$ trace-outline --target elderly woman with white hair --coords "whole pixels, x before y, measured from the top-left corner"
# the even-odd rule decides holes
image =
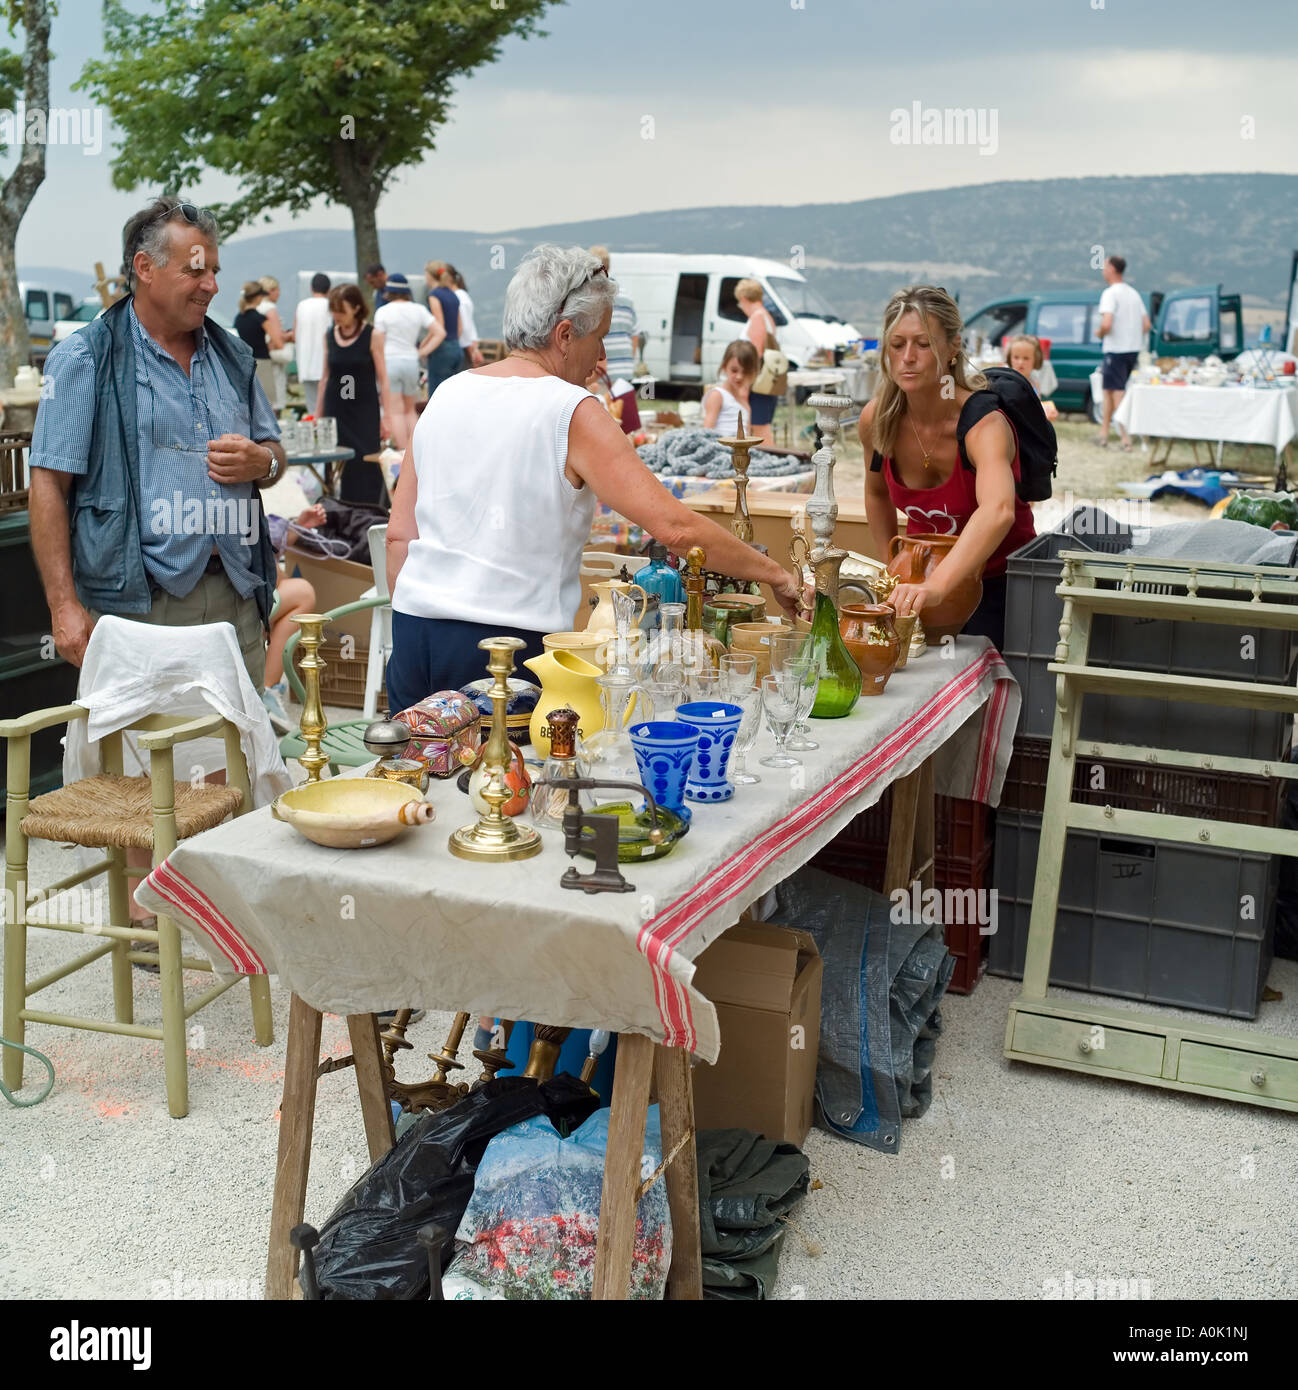
[[[701,545],[710,569],[769,584],[790,615],[801,598],[789,570],[675,499],[639,458],[615,421],[584,385],[600,356],[617,287],[594,257],[583,249],[541,245],[522,262],[507,289],[502,329],[509,354],[499,362],[457,374],[442,385],[419,418],[396,487],[387,535],[388,576],[393,603],[393,650],[386,677],[389,707],[399,711],[437,690],[457,688],[483,675],[482,638],[503,633],[519,636],[527,646],[518,658],[541,654],[543,634],[570,628],[580,600],[580,561],[598,499],[680,554]]]

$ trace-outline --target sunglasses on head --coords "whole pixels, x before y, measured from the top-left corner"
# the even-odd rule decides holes
[[[158,209],[137,228],[126,261],[129,267],[140,246],[145,231],[157,223],[170,219],[178,211],[189,225],[200,226],[203,219],[212,216],[208,211],[189,202],[180,202],[162,206]]]

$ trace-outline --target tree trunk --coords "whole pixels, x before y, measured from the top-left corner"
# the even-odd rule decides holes
[[[373,291],[364,279],[364,272],[367,267],[381,260],[376,216],[377,198],[367,189],[351,206],[353,221],[358,286],[370,306],[372,319],[373,303]]]
[[[18,292],[15,251],[18,228],[45,175],[45,145],[43,140],[33,143],[23,142],[19,162],[0,190],[0,387],[12,386],[16,369],[28,361],[31,351],[24,306]],[[49,44],[50,18],[46,0],[22,0],[22,22],[26,38],[23,59],[25,112],[43,112],[48,122],[49,84]]]
[[[376,215],[377,205],[381,191],[374,176],[374,152],[357,146],[356,142],[339,138],[333,142],[331,153],[343,200],[352,212],[358,286],[373,314],[373,293],[363,277],[366,267],[381,260]]]

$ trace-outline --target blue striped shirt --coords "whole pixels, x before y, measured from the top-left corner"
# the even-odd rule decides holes
[[[634,305],[629,297],[619,294],[614,299],[609,331],[603,339],[609,377],[613,380],[623,378],[629,381],[634,373],[634,348],[633,337],[636,333],[638,325]]]
[[[225,433],[238,433],[256,441],[280,439],[273,411],[259,383],[253,380],[254,417],[208,346],[205,329],[199,326],[189,373],[145,332],[131,303],[128,307],[134,348],[141,498],[140,530],[145,569],[152,584],[182,598],[198,584],[215,546],[235,590],[246,598],[258,589],[250,559],[263,521],[259,498],[249,484],[222,485],[208,477],[207,445]],[[95,362],[83,333],[75,333],[52,349],[46,361],[42,398],[35,425],[28,465],[83,476],[87,473],[95,414]]]

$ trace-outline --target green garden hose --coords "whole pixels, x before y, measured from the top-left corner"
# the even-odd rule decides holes
[[[52,1063],[44,1054],[24,1044],[15,1043],[0,1036],[0,1047],[14,1048],[38,1059],[48,1072],[48,1080],[39,1094],[30,1100],[19,1100],[0,1080],[0,1091],[8,1102],[16,1107],[23,1108],[34,1106],[42,1102],[52,1091],[55,1081],[55,1071]]]

